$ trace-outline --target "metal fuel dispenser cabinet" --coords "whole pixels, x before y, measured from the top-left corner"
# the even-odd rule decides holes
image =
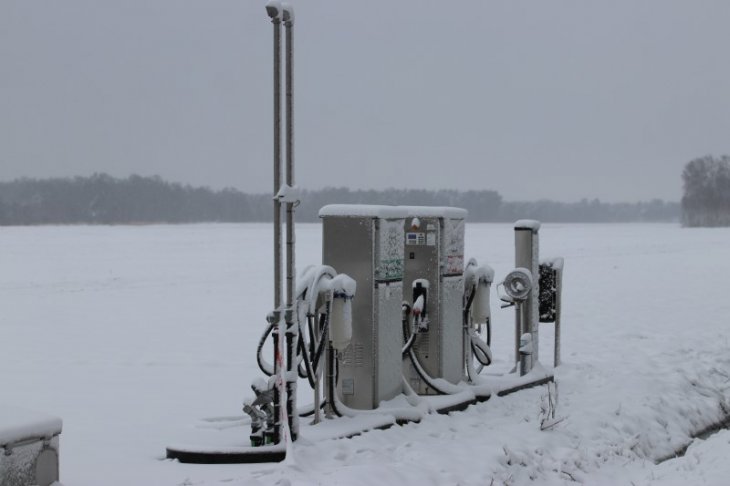
[[[322,263],[350,276],[358,282],[357,296],[352,305],[352,338],[350,344],[339,357],[337,388],[338,395],[346,406],[356,409],[375,409],[381,401],[392,399],[402,391],[401,352],[403,336],[400,324],[403,295],[403,249],[405,210],[397,207],[379,206],[332,205],[323,207],[319,212],[323,225],[323,256]]]
[[[403,207],[407,212],[404,229],[405,252],[403,286],[405,302],[413,306],[422,294],[425,307],[422,320],[413,345],[417,358],[430,377],[444,379],[453,384],[461,382],[464,375],[464,354],[462,334],[462,296],[464,292],[464,224],[467,213],[465,209],[444,207]],[[403,363],[404,373],[413,389],[420,395],[438,394],[422,380],[411,362],[407,360]]]

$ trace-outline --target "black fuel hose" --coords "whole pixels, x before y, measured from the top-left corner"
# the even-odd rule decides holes
[[[492,361],[487,351],[484,350],[483,347],[475,343],[474,337],[470,335],[469,338],[472,351],[475,358],[484,366],[491,365]],[[476,290],[476,285],[474,285],[467,299],[463,312],[463,320],[465,331],[466,333],[469,326],[469,312],[475,296]],[[486,343],[487,349],[491,344],[491,319],[487,319],[486,325],[487,329],[487,338]]]
[[[312,405],[310,410],[309,408],[305,411],[303,411],[299,412],[299,417],[309,417],[315,414],[315,407]],[[320,410],[324,409],[327,403],[328,402],[324,401],[320,404]]]
[[[477,341],[478,338],[473,335],[470,338],[471,348],[474,356],[481,365],[485,366],[489,366],[492,362],[490,354],[489,345],[480,340]]]
[[[438,393],[442,395],[449,394],[442,390],[436,385],[434,384],[432,379],[423,368],[418,359],[413,349],[413,345],[416,339],[417,333],[411,332],[402,349],[402,354],[404,358],[408,355],[419,377]],[[410,312],[410,306],[406,309],[404,309],[405,317],[402,322],[404,330],[404,336],[407,331],[408,327],[407,323]]]
[[[427,385],[435,390],[438,394],[443,395],[448,395],[451,394],[442,390],[433,382],[433,378],[428,375],[421,365],[412,347],[408,352],[409,356],[416,371],[419,376]]]
[[[411,332],[408,325],[408,318],[411,312],[411,308],[407,303],[403,303],[402,307],[402,311],[403,315],[402,324],[404,340],[404,345],[402,348],[402,356],[404,357],[408,353],[415,341],[416,336],[416,332]],[[406,338],[410,333],[410,335],[406,340]]]
[[[329,314],[328,312],[320,316],[320,321],[322,321],[322,335],[318,343],[314,356],[309,356],[303,339],[300,331],[300,338],[298,343],[298,347],[302,354],[306,372],[305,376],[302,378],[307,378],[311,387],[314,388],[316,375],[319,369],[319,363],[325,343],[327,340],[327,333],[329,326]]]
[[[297,343],[298,349],[301,353],[303,357],[309,356],[310,362],[315,353],[313,336],[314,336],[313,315],[307,315],[307,325],[310,338],[308,342],[305,339],[302,327],[300,325],[299,340],[300,342]],[[308,373],[306,363],[303,358],[299,363],[298,369],[297,369],[299,378],[303,379],[308,378]],[[306,347],[310,348],[305,352]],[[309,345],[305,347],[305,343]]]
[[[402,349],[402,355],[405,356],[410,350],[411,349],[416,337],[416,333],[412,333],[410,337],[406,342]]]
[[[336,390],[336,381],[337,381],[335,369],[335,363],[336,361],[334,349],[330,344],[328,350],[328,370],[329,392],[331,396],[326,397],[326,402],[330,404],[333,411],[338,417],[343,417],[342,413],[337,409]]]
[[[267,376],[272,376],[274,372],[274,367],[265,361],[262,354],[263,348],[268,337],[271,333],[274,327],[274,323],[269,323],[265,331],[259,341],[256,354],[257,356],[257,363],[261,371]]]

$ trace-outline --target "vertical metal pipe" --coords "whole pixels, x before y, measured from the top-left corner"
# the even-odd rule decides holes
[[[285,6],[284,15],[284,23],[286,35],[286,73],[285,77],[286,101],[286,185],[294,187],[294,164],[293,99],[293,13],[290,6]],[[294,202],[286,202],[286,224],[287,294],[287,306],[292,306],[295,296],[295,282],[294,278],[295,262],[294,208]]]
[[[560,357],[561,351],[560,347],[561,331],[560,313],[558,311],[555,322],[554,345],[554,367],[558,367],[560,364]]]
[[[295,263],[294,202],[288,201],[286,205],[286,258],[287,272],[286,276],[287,288],[287,312],[286,316],[287,330],[287,409],[289,420],[289,426],[292,440],[297,440],[299,427],[296,400],[297,375],[295,371],[297,366],[296,347],[298,340],[298,330],[295,302],[296,297],[295,293],[296,285],[295,278],[296,270]],[[294,14],[292,7],[285,4],[283,8],[283,18],[285,30],[285,79],[286,101],[285,107],[286,115],[286,184],[290,187],[294,187],[294,156],[293,83],[293,36]]]
[[[525,268],[530,271],[533,281],[533,287],[526,301],[523,305],[523,314],[524,318],[520,335],[524,333],[532,333],[532,363],[539,361],[539,337],[538,333],[539,315],[538,307],[539,297],[539,233],[540,223],[532,220],[520,220],[515,223],[515,266]]]
[[[464,357],[464,369],[465,373],[464,378],[468,383],[471,379],[469,369],[472,365],[473,356],[471,350],[471,340],[470,331],[471,333],[470,323],[468,317],[468,311],[464,310],[463,312],[462,325],[462,354]]]
[[[561,258],[556,261],[558,268],[556,271],[556,277],[554,285],[556,286],[556,307],[555,322],[554,345],[554,367],[560,366],[561,360],[561,335],[562,291],[563,267],[563,259]]]
[[[515,323],[514,346],[514,354],[515,352],[514,360],[516,364],[514,369],[519,370],[520,356],[519,350],[520,346],[520,339],[522,332],[522,320],[523,318],[520,304],[515,304]]]
[[[519,372],[520,376],[526,375],[531,369],[533,365],[531,357],[532,351],[531,339],[532,335],[528,332],[522,335],[520,345],[520,353]]]
[[[327,377],[325,388],[326,405],[325,410],[325,417],[330,420],[336,416],[335,407],[336,392],[335,389],[335,351],[329,339],[329,329],[323,339],[327,339],[326,362],[326,367],[323,374]]]
[[[515,355],[516,365],[519,370],[520,364],[524,359],[520,352],[520,349],[522,345],[522,336],[526,333],[531,333],[530,326],[530,316],[529,297],[528,300],[520,303],[516,303],[515,308]],[[531,363],[527,362],[529,366]]]
[[[273,176],[274,212],[273,216],[274,224],[274,328],[272,333],[274,352],[274,376],[280,375],[281,367],[281,357],[279,356],[280,338],[279,323],[281,319],[281,302],[282,298],[281,285],[282,266],[281,261],[282,248],[281,225],[281,205],[276,196],[281,184],[281,62],[280,7],[276,2],[271,2],[266,7],[267,13],[270,17],[273,25],[273,103],[274,107],[273,120]],[[277,385],[274,389],[274,415],[275,419],[274,436],[274,443],[279,443],[281,439],[281,425],[280,421],[281,411],[281,394]]]
[[[281,203],[276,197],[281,185],[281,166],[282,162],[281,151],[281,46],[280,27],[281,21],[275,17],[272,21],[274,28],[274,131],[274,185],[273,189],[274,201],[274,302],[275,310],[279,311],[282,301],[281,281],[282,267],[281,250],[282,246],[281,223]]]

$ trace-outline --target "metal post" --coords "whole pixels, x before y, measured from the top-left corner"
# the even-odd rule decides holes
[[[532,335],[529,333],[525,333],[521,336],[520,343],[520,350],[519,372],[520,376],[525,376],[531,369],[533,364],[531,358],[532,350],[531,339]]]
[[[294,202],[288,201],[286,205],[286,229],[287,301],[286,324],[287,360],[287,411],[292,441],[298,437],[298,417],[296,404],[297,368],[297,359],[296,346],[298,342],[298,332],[297,313],[295,308],[296,290],[295,276],[296,272],[295,261]],[[285,58],[286,120],[286,184],[290,187],[294,187],[294,153],[293,110],[293,35],[294,15],[293,8],[289,5],[283,4],[283,20],[285,31],[286,54]]]
[[[515,306],[515,355],[516,369],[520,369],[521,364],[525,359],[520,350],[522,346],[522,338],[524,334],[531,333],[530,328],[530,308],[527,301],[526,302],[516,303]],[[532,360],[527,360],[528,370],[531,368]]]
[[[321,391],[321,366],[314,369],[315,373],[314,386],[314,411],[313,424],[318,424],[321,420],[321,399],[320,395]],[[316,348],[316,344],[322,339],[318,319],[313,327],[314,331],[312,338],[313,348]]]
[[[520,349],[520,339],[523,332],[522,329],[522,321],[523,317],[521,307],[522,309],[522,304],[515,304],[515,318],[514,349],[515,355],[514,359],[515,363],[515,370],[519,370],[520,356],[519,347]]]
[[[279,354],[280,340],[279,324],[281,319],[281,302],[282,298],[281,283],[282,266],[281,261],[282,248],[281,225],[281,205],[276,196],[281,184],[281,37],[280,32],[281,18],[281,8],[277,1],[267,4],[266,9],[274,28],[273,50],[273,103],[274,107],[273,126],[273,153],[274,215],[274,315],[274,328],[272,333],[274,350],[274,375],[279,376],[282,361]],[[274,414],[276,422],[274,429],[274,443],[279,443],[281,439],[280,430],[281,426],[280,422],[281,392],[277,385],[274,391]]]
[[[331,419],[335,417],[335,386],[335,351],[329,339],[329,331],[325,334],[324,339],[327,339],[326,360],[326,367],[323,374],[327,377],[325,387],[325,416],[327,419]]]
[[[562,298],[562,285],[564,262],[562,257],[555,260],[554,266],[557,266],[555,283],[556,291],[555,334],[554,332],[554,367],[559,366],[561,362],[561,330]]]
[[[558,367],[561,361],[560,358],[561,351],[560,346],[561,332],[560,313],[558,313],[556,317],[555,323],[554,344],[554,367]]]
[[[531,333],[532,353],[531,364],[539,361],[539,337],[538,333],[539,315],[539,234],[540,223],[533,220],[521,220],[516,222],[514,226],[515,234],[515,266],[525,268],[531,272],[533,281],[533,287],[523,306],[522,314],[524,318],[522,322],[522,329],[516,329],[520,336],[525,333]],[[519,352],[516,357],[519,361]],[[518,315],[515,319],[520,320]],[[520,341],[518,336],[516,342]]]

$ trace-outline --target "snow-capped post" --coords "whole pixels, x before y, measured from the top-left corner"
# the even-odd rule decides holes
[[[266,6],[266,11],[273,25],[273,157],[273,173],[274,195],[278,194],[281,184],[281,39],[280,30],[282,9],[279,1],[271,0]],[[278,328],[281,318],[281,306],[282,300],[281,281],[282,267],[281,204],[278,198],[274,197],[273,205],[274,209],[274,252],[274,310],[271,318],[273,322],[274,375],[278,376],[281,372],[280,365],[281,361],[279,341],[280,333]],[[279,423],[281,400],[281,391],[278,386],[275,387],[273,412],[276,419],[274,434],[274,443],[278,443],[281,439],[280,434],[281,423]]]
[[[539,312],[538,308],[539,290],[538,284],[539,272],[539,236],[540,222],[533,220],[519,220],[514,224],[515,238],[515,267],[528,269],[532,278],[533,291],[529,293],[523,305],[523,313],[522,328],[517,332],[517,336],[527,333],[532,334],[532,355],[530,368],[539,358],[539,341],[538,334]],[[519,363],[520,356],[517,348],[516,353],[516,359]],[[519,309],[515,320],[520,320]]]
[[[299,326],[297,321],[298,315],[296,308],[296,283],[294,217],[294,208],[299,201],[289,197],[286,201],[286,231],[287,297],[286,322],[287,368],[286,382],[287,392],[287,412],[291,441],[296,440],[298,436],[299,426],[296,402],[297,372],[297,350]],[[282,13],[285,30],[285,53],[286,127],[286,184],[293,194],[297,193],[294,189],[294,151],[293,88],[293,36],[294,14],[293,8],[287,4],[282,4]]]

